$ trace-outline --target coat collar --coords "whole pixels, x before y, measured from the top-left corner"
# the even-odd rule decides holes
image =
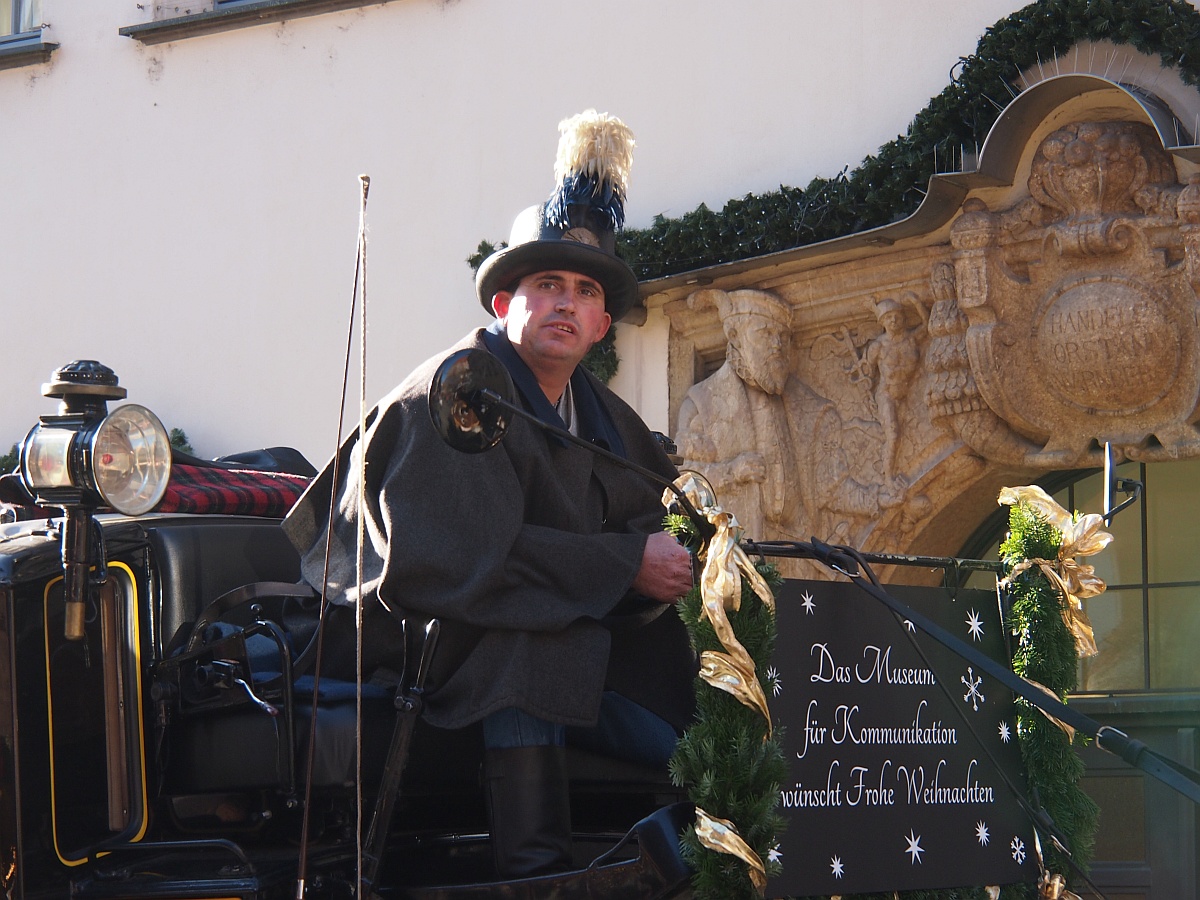
[[[498,319],[483,331],[482,337],[485,345],[506,367],[527,408],[541,421],[565,430],[565,424],[540,388],[534,375],[509,341]],[[571,378],[573,397],[579,422],[579,436],[621,456],[626,456],[624,445],[609,412],[588,375],[582,366],[577,366]],[[560,444],[566,443],[554,436],[550,438]]]

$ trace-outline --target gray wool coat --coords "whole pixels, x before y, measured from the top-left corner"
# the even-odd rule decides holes
[[[361,449],[355,434],[343,447],[327,596],[335,603],[353,606],[358,600],[355,576],[359,467],[365,455],[364,668],[380,663],[398,667],[393,616],[413,614],[442,619],[442,636],[425,714],[431,725],[460,728],[504,707],[518,707],[538,717],[570,725],[595,725],[602,690],[616,690],[684,730],[691,716],[695,658],[676,610],[630,594],[649,532],[660,530],[664,513],[659,486],[580,447],[568,445],[515,415],[503,443],[481,454],[463,454],[447,446],[433,428],[428,410],[427,389],[439,363],[454,349],[484,346],[482,329],[419,367],[372,411]],[[329,464],[285,520],[284,529],[301,552],[304,579],[320,591],[333,464]],[[638,415],[589,373],[585,376],[610,414],[629,459],[670,478],[675,470]],[[644,612],[659,609],[663,612],[647,624]]]

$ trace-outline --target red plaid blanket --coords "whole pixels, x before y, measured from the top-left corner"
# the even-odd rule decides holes
[[[296,475],[250,470],[234,470],[174,464],[166,493],[156,512],[170,512],[241,515],[282,518],[305,490],[310,479]]]

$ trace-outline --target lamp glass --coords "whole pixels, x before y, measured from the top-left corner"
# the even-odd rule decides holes
[[[92,469],[96,487],[107,504],[121,513],[139,515],[148,512],[158,504],[166,490],[170,471],[171,450],[168,435],[160,420],[149,410],[137,404],[125,404],[109,415],[98,428],[92,441]]]
[[[70,467],[70,458],[72,442],[76,434],[75,430],[51,427],[39,423],[30,433],[23,448],[22,461],[24,480],[29,487],[34,490],[67,487],[73,486]]]

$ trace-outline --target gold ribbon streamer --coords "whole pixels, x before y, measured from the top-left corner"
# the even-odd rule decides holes
[[[1075,734],[1075,729],[1063,721],[1053,716],[1045,710],[1039,707],[1038,710],[1047,719],[1061,729],[1068,738],[1068,742],[1072,742]],[[1037,681],[1020,675],[1023,681],[1059,702],[1063,702],[1062,697]]]
[[[768,738],[771,732],[771,720],[766,698],[757,679],[753,668],[747,670],[744,665],[730,655],[714,651],[702,651],[700,655],[700,664],[699,675],[709,685],[732,695],[744,704],[758,710],[768,722]]]
[[[731,694],[746,706],[761,713],[767,722],[767,739],[772,735],[773,729],[767,701],[757,676],[754,662],[735,634],[726,612],[740,610],[743,576],[756,594],[773,614],[774,597],[769,586],[738,544],[742,531],[734,516],[716,505],[714,492],[702,475],[685,471],[674,484],[716,530],[703,552],[704,562],[700,585],[703,610],[725,652],[706,651],[701,654],[701,677],[710,685]],[[668,506],[675,501],[675,494],[668,490],[663,497],[664,505]]]
[[[1036,565],[1063,595],[1062,618],[1075,640],[1077,655],[1082,659],[1098,654],[1091,624],[1084,610],[1082,600],[1099,595],[1107,588],[1104,581],[1096,576],[1094,566],[1078,563],[1078,558],[1097,554],[1111,542],[1113,535],[1101,529],[1103,517],[1097,514],[1088,514],[1075,518],[1036,485],[1012,488],[1002,488],[997,503],[1004,505],[1026,504],[1060,532],[1062,539],[1056,560],[1031,559],[1020,562],[1001,584],[1010,584],[1021,573]]]
[[[1047,871],[1043,871],[1038,885],[1039,897],[1045,900],[1081,900],[1079,895],[1067,889],[1065,878],[1059,874],[1052,874]]]
[[[765,895],[767,881],[764,864],[761,859],[739,834],[732,822],[712,816],[699,807],[696,807],[696,816],[695,831],[702,846],[711,850],[732,855],[744,861],[748,867],[748,874],[752,883],[760,895]]]

